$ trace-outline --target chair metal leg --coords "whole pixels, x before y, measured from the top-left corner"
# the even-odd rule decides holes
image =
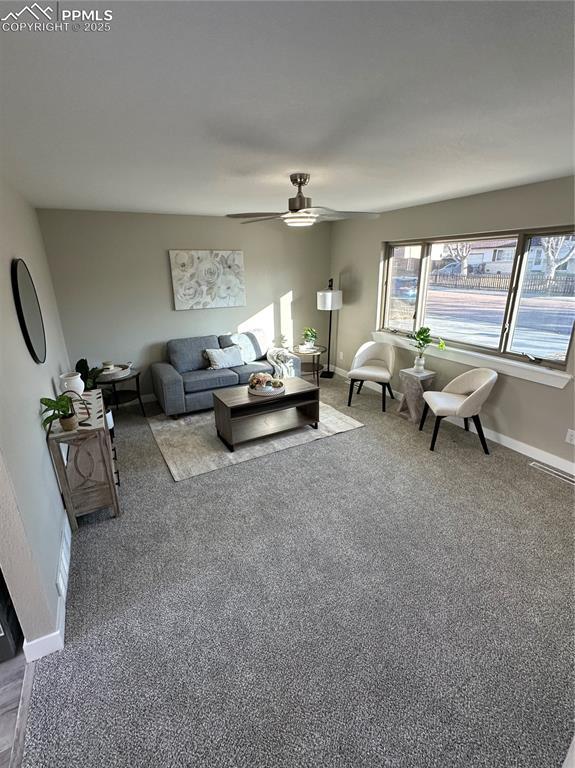
[[[357,391],[357,395],[358,394],[361,392],[364,382],[362,379],[359,383]]]
[[[469,431],[469,418],[465,417],[464,416],[464,421],[465,431]]]
[[[490,454],[488,447],[483,431],[479,416],[477,415],[472,417],[475,426],[485,454],[488,455]]]
[[[391,386],[390,382],[389,381],[386,385],[386,386],[391,398],[394,399],[395,399]]]
[[[382,412],[386,412],[386,388],[385,384],[381,384],[382,388]]]
[[[422,431],[429,411],[429,405],[425,402],[419,426],[419,431]]]
[[[439,430],[440,425],[443,417],[437,415],[436,417],[433,434],[431,443],[430,447],[430,451],[434,451],[435,446]]]
[[[354,388],[356,382],[357,381],[352,379],[350,382],[349,390],[348,403],[348,407],[352,406],[351,405]]]

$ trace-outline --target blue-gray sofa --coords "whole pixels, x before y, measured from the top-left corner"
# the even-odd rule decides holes
[[[212,391],[220,388],[247,384],[251,374],[255,372],[273,373],[273,369],[266,359],[268,345],[262,334],[249,332],[240,335],[236,334],[198,336],[171,340],[167,344],[167,352],[168,362],[160,362],[152,364],[151,368],[154,393],[164,412],[168,415],[176,415],[206,409],[213,407]],[[244,358],[251,361],[242,365],[229,368],[210,369],[208,360],[204,354],[204,350],[230,347],[240,340]],[[294,375],[300,375],[301,367],[299,358],[293,356]]]

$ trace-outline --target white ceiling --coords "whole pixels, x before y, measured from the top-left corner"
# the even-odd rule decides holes
[[[294,170],[311,171],[313,204],[352,209],[383,210],[566,175],[573,172],[573,5],[569,2],[115,2],[111,32],[0,33],[2,53],[3,166],[7,176],[35,206],[136,211],[215,214],[238,211],[284,210],[287,197],[294,192],[287,177]]]

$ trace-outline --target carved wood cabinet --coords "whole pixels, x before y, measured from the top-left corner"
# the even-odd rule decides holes
[[[77,409],[81,422],[76,430],[68,432],[62,430],[57,424],[48,436],[48,444],[63,497],[66,510],[72,530],[78,530],[77,518],[100,509],[110,507],[113,511],[114,516],[119,516],[120,510],[117,490],[118,474],[115,465],[116,455],[106,423],[105,410],[101,391],[97,389],[83,394],[89,414],[86,418],[85,409],[79,405]]]

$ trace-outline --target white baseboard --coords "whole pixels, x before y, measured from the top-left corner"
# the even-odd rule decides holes
[[[23,650],[27,662],[34,661],[64,648],[65,618],[65,599],[60,597],[58,601],[57,618],[57,627],[55,631],[30,641],[25,640],[23,644]]]
[[[496,443],[555,468],[570,475],[575,475],[575,463],[557,456],[553,454],[485,427],[483,429],[486,438]],[[464,425],[463,420],[447,417],[445,420],[463,429]],[[364,386],[375,391],[381,392],[380,385],[370,382],[365,382]],[[347,371],[338,367],[334,368],[336,375],[347,378]],[[400,398],[402,393],[394,391],[395,398]],[[476,432],[474,425],[470,423],[470,431]]]
[[[575,737],[571,743],[566,757],[564,762],[562,768],[575,768]]]
[[[71,529],[68,521],[65,516],[60,541],[60,549],[55,584],[59,596],[58,600],[56,629],[51,633],[30,641],[24,640],[23,649],[27,662],[34,661],[44,656],[63,649],[64,645],[66,598],[68,585],[69,567],[71,551]]]
[[[531,445],[497,432],[489,428],[483,427],[485,437],[495,443],[503,446],[534,459],[544,464],[554,467],[559,470],[570,475],[575,475],[575,463],[569,461]],[[464,428],[463,420],[447,416],[445,420],[461,428]],[[469,428],[470,431],[476,433],[476,429],[471,421]]]

